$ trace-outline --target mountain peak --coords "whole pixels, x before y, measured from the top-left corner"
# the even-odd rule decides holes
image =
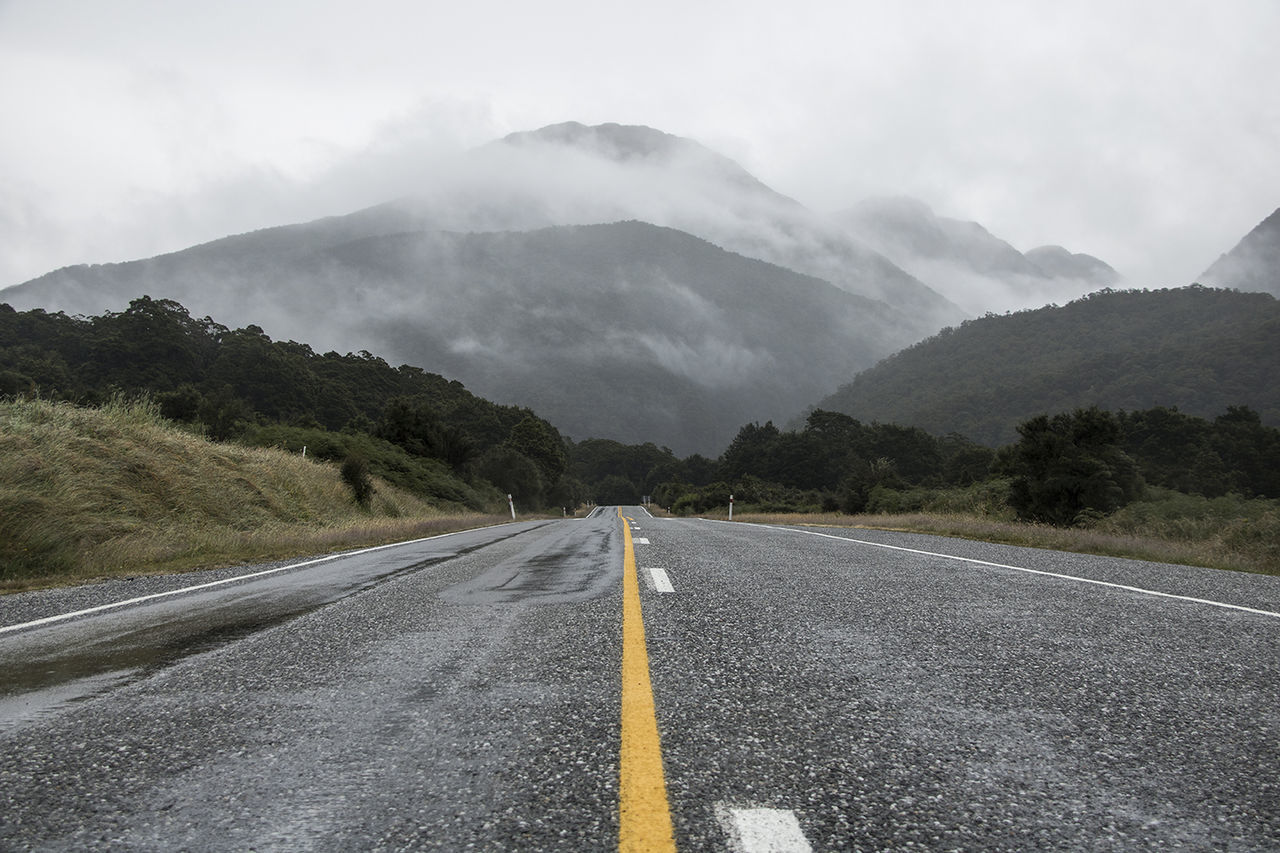
[[[1047,276],[1079,279],[1091,282],[1100,286],[1110,286],[1119,282],[1121,277],[1117,271],[1105,262],[1093,256],[1083,253],[1074,253],[1059,245],[1045,245],[1028,250],[1024,256],[1033,263]]]
[[[1253,229],[1229,252],[1223,255],[1201,274],[1200,282],[1207,285],[1249,291],[1260,291],[1280,295],[1280,209],[1277,209]]]
[[[515,146],[536,145],[550,145],[577,148],[620,161],[640,159],[667,159],[673,155],[699,151],[709,155],[713,153],[694,141],[641,125],[626,125],[611,123],[589,126],[573,120],[544,127],[536,130],[512,133],[502,139],[501,143]]]

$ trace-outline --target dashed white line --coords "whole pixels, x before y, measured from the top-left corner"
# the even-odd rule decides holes
[[[649,567],[644,570],[651,575],[653,588],[660,593],[672,593],[675,591],[668,574],[664,568]]]
[[[642,545],[646,545],[650,544],[649,539],[642,537],[633,538],[633,544]]]
[[[729,839],[731,849],[738,853],[812,853],[812,847],[803,833],[796,815],[791,810],[768,808],[737,808],[721,803],[716,806],[717,818]]]

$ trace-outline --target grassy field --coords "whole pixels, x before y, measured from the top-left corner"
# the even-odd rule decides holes
[[[974,514],[922,512],[888,515],[793,514],[734,512],[735,521],[770,524],[807,525],[895,530],[933,534],[998,543],[1268,574],[1280,574],[1280,515],[1270,502],[1246,502],[1214,506],[1215,502],[1181,496],[1179,500],[1161,501],[1134,505],[1087,528],[1062,528],[986,517]],[[1173,509],[1164,503],[1177,503]]]
[[[502,522],[505,516],[442,509],[378,480],[369,508],[358,507],[334,464],[319,463],[288,452],[214,443],[165,422],[151,403],[117,402],[96,410],[37,400],[0,402],[0,592],[84,581],[99,577],[156,573],[320,553]]]

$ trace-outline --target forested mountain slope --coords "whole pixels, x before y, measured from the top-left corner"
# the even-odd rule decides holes
[[[228,271],[218,280],[214,301],[237,317],[251,310],[318,348],[338,347],[342,341],[368,341],[393,362],[417,365],[461,382],[483,397],[531,407],[575,438],[605,437],[670,446],[678,452],[718,453],[745,421],[788,418],[890,347],[883,330],[889,308],[819,280],[723,250],[679,231],[631,222],[517,232],[470,234],[419,232],[370,237],[313,250],[270,254],[248,263],[253,275]],[[198,258],[189,264],[183,254],[138,263],[134,278],[156,298],[207,286]]]
[[[652,441],[685,452],[717,453],[743,422],[790,418],[859,370],[969,315],[920,279],[868,246],[844,220],[815,212],[765,185],[733,161],[697,143],[647,127],[569,122],[515,134],[472,150],[405,189],[405,196],[354,213],[229,237],[146,260],[63,268],[0,292],[0,303],[79,315],[121,311],[143,294],[184,304],[196,316],[216,317],[231,326],[259,326],[270,336],[307,342],[319,350],[370,351],[462,381],[485,398],[532,407],[576,438]],[[967,288],[969,279],[956,275],[953,250],[940,270],[948,286]],[[1059,280],[1019,254],[1019,262],[1040,283]],[[1000,242],[976,225],[958,243],[967,252],[976,227],[987,244]],[[994,290],[972,295],[980,311]],[[1076,256],[1056,257],[1055,270]]]
[[[859,375],[816,407],[847,413],[859,419],[916,426],[938,435],[954,431],[991,446],[1014,441],[1016,423],[1032,416],[1094,405],[1111,410],[1175,407],[1189,414],[1210,418],[1235,405],[1250,406],[1271,426],[1280,423],[1280,302],[1270,295],[1194,287],[1153,291],[1102,291],[1068,304],[969,321],[896,354]]]

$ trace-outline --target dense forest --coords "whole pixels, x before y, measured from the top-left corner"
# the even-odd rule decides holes
[[[1248,498],[1280,498],[1280,430],[1263,425],[1255,411],[1235,406],[1210,421],[1167,408],[1115,413],[1094,408],[1034,417],[1019,426],[1019,440],[996,451],[954,434],[938,437],[913,427],[860,422],[842,413],[814,410],[801,430],[783,431],[771,423],[745,425],[718,461],[694,456],[680,461],[663,449],[606,442],[581,443],[570,450],[573,472],[604,503],[635,503],[644,495],[680,514],[726,507],[732,493],[736,503],[761,511],[894,512],[917,510],[948,498],[956,509],[1010,508],[1022,519],[1064,525],[1113,511],[1143,496],[1149,486],[1212,498],[1233,494]]]
[[[1066,526],[1115,511],[1156,487],[1206,497],[1280,498],[1280,434],[1249,407],[1232,405],[1209,420],[1168,407],[1113,412],[1094,406],[1027,418],[1016,426],[1017,439],[996,450],[953,431],[939,436],[917,426],[862,422],[845,413],[814,409],[799,429],[784,430],[770,422],[745,424],[718,458],[678,457],[668,448],[603,439],[569,440],[528,409],[497,405],[472,395],[460,384],[411,366],[393,367],[372,354],[316,354],[306,344],[273,341],[255,326],[233,331],[207,318],[195,319],[178,303],[143,297],[125,311],[86,318],[0,307],[0,396],[30,394],[94,405],[118,395],[150,394],[165,416],[215,439],[301,451],[344,464],[359,498],[362,468],[431,499],[476,507],[492,507],[510,492],[527,508],[638,503],[646,497],[680,515],[725,507],[730,499],[763,511],[902,512],[945,503],[968,510],[1005,509],[1024,519]]]
[[[88,318],[36,310],[21,312],[0,304],[0,396],[30,394],[89,405],[101,404],[115,395],[150,395],[169,419],[190,425],[213,439],[285,448],[327,459],[363,458],[372,473],[425,496],[478,508],[495,505],[503,493],[517,493],[527,507],[576,502],[578,496],[564,480],[567,464],[562,439],[555,427],[525,408],[498,405],[471,394],[461,384],[408,365],[395,368],[369,352],[317,354],[306,344],[270,340],[256,325],[233,331],[209,318],[195,319],[179,303],[145,297],[133,301],[126,311]]]
[[[1232,406],[1246,405],[1258,412],[1264,424],[1280,425],[1280,301],[1266,293],[1245,293],[1194,286],[1158,291],[1101,291],[1068,304],[976,319],[941,333],[887,358],[817,404],[817,408],[843,412],[863,420],[915,425],[939,435],[955,432],[992,447],[1016,440],[1018,423],[1043,412],[1064,412],[1094,406],[1113,411],[1172,406],[1190,415],[1211,418]]]

